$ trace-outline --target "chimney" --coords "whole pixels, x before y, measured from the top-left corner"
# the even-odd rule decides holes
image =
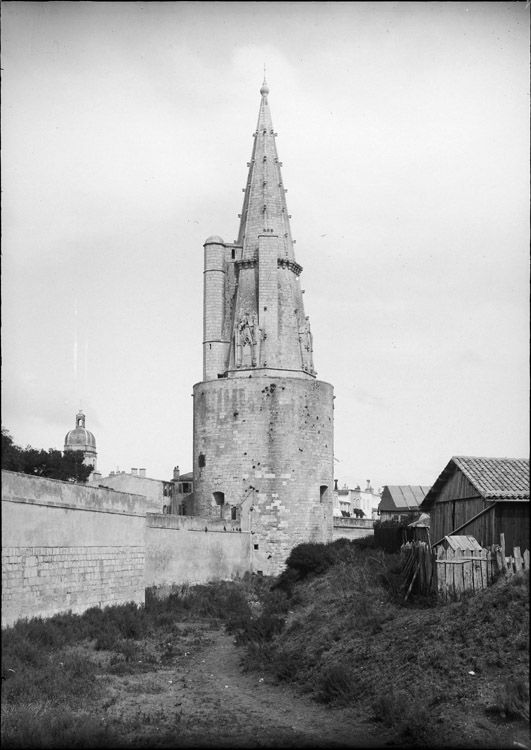
[[[145,478],[146,476],[146,469],[144,468],[140,468],[138,471],[138,475]]]
[[[179,480],[180,474],[179,466],[175,466],[173,470],[173,480],[175,481]]]
[[[138,475],[138,469],[136,467],[132,467],[134,468],[131,468],[131,475],[136,476]]]

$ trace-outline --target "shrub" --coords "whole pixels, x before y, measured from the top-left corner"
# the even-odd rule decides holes
[[[58,709],[31,704],[14,707],[2,706],[2,748],[107,748],[119,745],[110,731],[93,717],[85,713],[74,713],[70,710]]]
[[[297,571],[291,568],[286,568],[278,577],[276,581],[273,585],[273,589],[279,590],[286,594],[287,597],[291,599],[293,597],[295,584],[300,579]]]
[[[249,610],[244,591],[233,582],[226,581],[193,586],[180,586],[166,598],[158,598],[153,592],[146,596],[146,610],[156,625],[167,622],[169,614],[175,619],[197,619],[228,620],[240,614],[246,615]]]
[[[301,660],[299,655],[290,651],[279,651],[277,650],[274,657],[273,664],[273,668],[275,675],[279,680],[288,682],[295,681],[302,670]]]
[[[241,665],[244,672],[252,671],[271,670],[273,667],[277,653],[277,650],[271,642],[260,642],[250,641],[247,645],[243,656],[241,660]]]
[[[430,725],[430,717],[426,706],[434,702],[432,694],[419,694],[411,695],[403,690],[392,691],[377,696],[373,705],[375,711],[373,719],[377,721],[383,721],[386,726],[395,728],[402,737],[414,737],[418,739],[422,739]]]
[[[29,703],[47,701],[51,704],[58,703],[74,706],[81,700],[91,695],[95,686],[95,678],[96,666],[86,657],[75,653],[52,656],[48,656],[37,668],[20,663],[18,668],[12,672],[8,672],[8,678],[4,680],[2,688],[3,700]]]
[[[309,542],[298,545],[292,549],[286,563],[287,568],[296,571],[298,581],[306,578],[310,575],[318,575],[322,574],[331,567],[334,562],[334,556],[329,545]]]
[[[345,705],[351,701],[355,693],[356,687],[356,683],[351,673],[342,664],[326,666],[322,669],[317,681],[317,699],[322,702],[327,703],[335,703]]]
[[[498,690],[496,701],[495,705],[491,708],[491,712],[498,713],[502,718],[517,719],[523,719],[529,722],[529,683],[521,678],[508,678]]]

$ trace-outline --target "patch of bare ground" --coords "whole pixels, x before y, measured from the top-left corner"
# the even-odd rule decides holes
[[[206,631],[206,641],[204,647],[175,659],[173,664],[152,672],[103,678],[106,694],[98,706],[102,721],[119,731],[121,743],[128,746],[156,747],[378,747],[392,738],[388,732],[377,731],[354,709],[331,709],[318,704],[291,685],[276,683],[270,676],[241,672],[240,651],[234,644],[234,639],[222,630]]]

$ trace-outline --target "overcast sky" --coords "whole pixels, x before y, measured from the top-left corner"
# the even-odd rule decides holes
[[[335,387],[335,474],[341,485],[432,484],[452,455],[527,457],[529,453],[529,9],[524,2],[280,2],[2,2],[2,381],[2,422],[18,445],[60,449],[81,405],[96,439],[100,472],[146,468],[148,477],[170,478],[175,464],[184,472],[192,470],[192,385],[202,379],[203,241],[212,234],[235,241],[258,113],[264,64],[295,245],[314,341],[314,362],[319,377]]]

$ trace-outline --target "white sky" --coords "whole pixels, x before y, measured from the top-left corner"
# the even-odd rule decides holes
[[[335,385],[335,474],[341,485],[432,484],[452,455],[525,456],[529,454],[529,9],[524,2],[290,2],[2,2],[2,358],[2,422],[18,445],[61,449],[81,403],[96,439],[100,472],[146,467],[148,477],[169,478],[176,463],[183,473],[192,469],[192,385],[202,379],[202,301],[203,241],[212,234],[235,240],[259,107],[264,63],[292,227],[314,338],[314,359],[319,378]]]

